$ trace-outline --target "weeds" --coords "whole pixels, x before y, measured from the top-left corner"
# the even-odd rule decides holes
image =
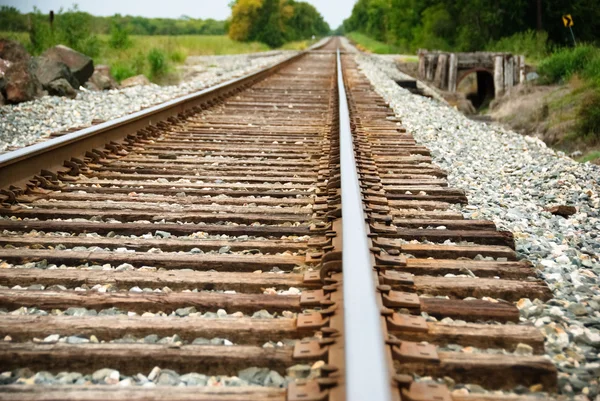
[[[31,25],[29,33],[29,51],[34,54],[39,54],[49,48],[58,44],[63,44],[87,55],[91,57],[96,57],[100,52],[100,42],[97,36],[92,34],[90,28],[91,15],[81,12],[75,4],[66,14],[62,9],[56,14],[53,25],[50,25],[47,16],[43,15],[36,7],[31,15]]]
[[[129,31],[127,28],[116,22],[114,22],[111,28],[111,32],[110,37],[108,43],[111,48],[116,49],[126,49],[132,47],[132,42],[129,36]]]
[[[149,62],[150,68],[150,75],[152,79],[158,78],[163,76],[167,73],[168,69],[167,58],[165,52],[158,48],[154,48],[150,50],[147,56]]]
[[[177,49],[169,53],[169,60],[175,63],[183,63],[187,59],[187,55],[185,51],[182,49]]]
[[[347,37],[362,47],[373,53],[380,54],[397,54],[401,53],[401,49],[396,46],[387,44],[373,39],[361,33],[357,32],[353,32],[346,34]]]
[[[549,83],[567,82],[574,74],[581,74],[588,79],[597,80],[600,76],[600,49],[590,45],[581,45],[574,48],[565,48],[557,51],[540,63],[538,67],[538,72],[542,78],[542,82]]]
[[[547,42],[548,42],[548,34],[545,32],[541,32],[530,30],[524,32],[520,32],[508,37],[501,38],[501,39],[486,46],[486,50],[491,51],[508,52],[525,56],[528,62],[537,62],[548,56],[549,50]]]

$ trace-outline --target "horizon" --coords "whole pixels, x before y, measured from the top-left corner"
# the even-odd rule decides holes
[[[158,0],[131,0],[127,1],[119,0],[104,0],[100,2],[93,0],[81,0],[77,1],[67,0],[0,0],[0,6],[13,6],[23,13],[31,12],[36,6],[42,13],[47,13],[51,10],[56,12],[61,8],[66,10],[77,4],[80,10],[98,16],[111,16],[117,14],[150,18],[161,18],[178,19],[184,16],[188,16],[195,19],[206,19],[225,20],[231,15],[231,10],[228,4],[230,0],[218,0],[214,1],[202,0],[198,1],[190,0],[170,0],[169,7],[165,7],[163,2]],[[332,29],[339,27],[345,19],[350,16],[355,0],[301,0],[313,5],[319,12]],[[344,13],[340,13],[340,9],[344,9]]]

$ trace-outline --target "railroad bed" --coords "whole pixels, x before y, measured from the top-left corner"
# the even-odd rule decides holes
[[[509,392],[555,392],[558,375],[552,362],[544,356],[544,337],[536,327],[520,324],[516,302],[522,298],[550,299],[552,294],[527,261],[517,260],[512,233],[498,231],[492,221],[466,220],[452,205],[468,202],[464,192],[448,187],[445,172],[434,165],[427,149],[417,144],[359,71],[351,55],[335,54],[339,41],[331,40],[323,47],[306,52],[265,71],[161,109],[145,111],[130,120],[47,141],[30,151],[0,156],[0,201],[0,337],[0,400],[151,400],[528,400],[532,395],[509,396]]]

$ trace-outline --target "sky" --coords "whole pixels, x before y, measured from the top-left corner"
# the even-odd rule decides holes
[[[107,16],[117,13],[124,15],[131,15],[149,17],[159,17],[176,18],[185,15],[195,18],[225,20],[229,15],[231,10],[228,6],[229,0],[102,0],[0,0],[0,5],[7,5],[15,7],[25,12],[32,11],[34,6],[38,7],[43,13],[52,10],[56,11],[62,7],[66,9],[76,2],[80,9],[95,15]],[[314,5],[333,29],[337,28],[351,13],[352,8],[356,0],[303,0]]]

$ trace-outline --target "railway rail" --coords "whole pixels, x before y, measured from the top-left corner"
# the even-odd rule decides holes
[[[0,156],[0,309],[0,400],[320,400],[526,400],[534,397],[507,393],[526,390],[554,392],[558,375],[552,362],[544,356],[544,336],[534,327],[520,323],[515,302],[524,297],[548,300],[552,295],[527,261],[517,260],[512,233],[498,231],[492,221],[467,220],[451,206],[468,202],[464,192],[448,187],[445,172],[434,165],[428,150],[418,144],[360,72],[352,56],[339,51],[340,40],[333,40],[253,75],[127,117]],[[451,392],[454,383],[476,385],[486,393]]]

